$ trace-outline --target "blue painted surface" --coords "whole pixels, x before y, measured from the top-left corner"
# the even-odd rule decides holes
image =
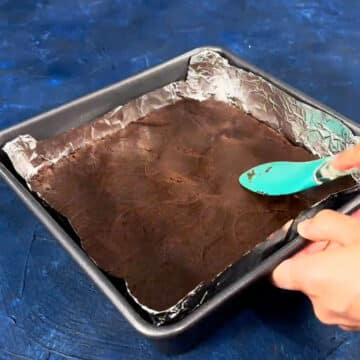
[[[356,120],[360,109],[360,3],[355,0],[290,1],[190,0],[177,1],[151,0],[0,0],[0,128],[5,127],[159,63],[196,46],[212,44],[224,46],[276,76]],[[67,359],[165,359],[148,342],[137,335],[48,233],[4,184],[0,182],[0,359],[35,359],[44,360]],[[269,306],[259,302],[241,312],[195,349],[178,359],[359,359],[360,335],[346,333],[334,328],[321,325],[314,317],[307,301],[303,297],[270,292],[263,295],[270,300]]]

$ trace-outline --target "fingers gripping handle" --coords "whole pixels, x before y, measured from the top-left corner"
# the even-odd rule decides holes
[[[315,180],[317,183],[322,184],[336,179],[345,176],[349,175],[354,174],[357,169],[352,169],[344,171],[340,170],[337,169],[333,167],[332,162],[333,158],[331,157],[326,159],[323,164],[320,165],[320,166],[315,173]]]

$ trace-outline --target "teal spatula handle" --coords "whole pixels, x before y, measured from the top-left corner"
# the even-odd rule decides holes
[[[323,184],[334,180],[341,177],[349,175],[353,173],[353,172],[352,168],[351,170],[343,171],[335,169],[332,165],[332,161],[335,157],[329,157],[322,159],[323,161],[318,168],[314,173],[314,181],[318,184]]]
[[[334,157],[329,157],[325,158],[304,162],[289,162],[283,161],[261,164],[245,172],[239,177],[239,181],[242,186],[251,191],[262,195],[275,196],[287,195],[297,193],[323,184],[344,176],[352,174],[357,169],[352,169],[352,171],[342,171],[335,169],[332,165]]]

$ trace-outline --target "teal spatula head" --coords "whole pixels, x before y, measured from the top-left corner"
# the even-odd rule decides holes
[[[316,187],[340,177],[351,174],[351,171],[340,171],[332,167],[331,163],[332,157],[306,162],[274,162],[259,165],[245,172],[239,177],[239,181],[242,186],[251,191],[261,194],[274,196],[294,194],[310,188]]]

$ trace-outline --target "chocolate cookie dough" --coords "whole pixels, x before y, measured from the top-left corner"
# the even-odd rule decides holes
[[[238,177],[244,171],[262,162],[282,160],[297,161],[311,160],[315,157],[301,147],[294,146],[277,133],[246,114],[223,103],[211,100],[204,102],[185,100],[155,112],[98,141],[87,144],[54,165],[43,168],[31,181],[31,187],[43,197],[49,205],[67,218],[78,235],[84,249],[100,268],[114,276],[125,279],[131,292],[142,304],[157,310],[163,310],[173,305],[201,282],[208,281],[290,219],[331,190],[335,190],[334,186],[325,188],[320,191],[297,196],[277,197],[264,197],[248,192],[239,186]],[[41,143],[42,147],[52,146],[53,142],[46,140]]]

